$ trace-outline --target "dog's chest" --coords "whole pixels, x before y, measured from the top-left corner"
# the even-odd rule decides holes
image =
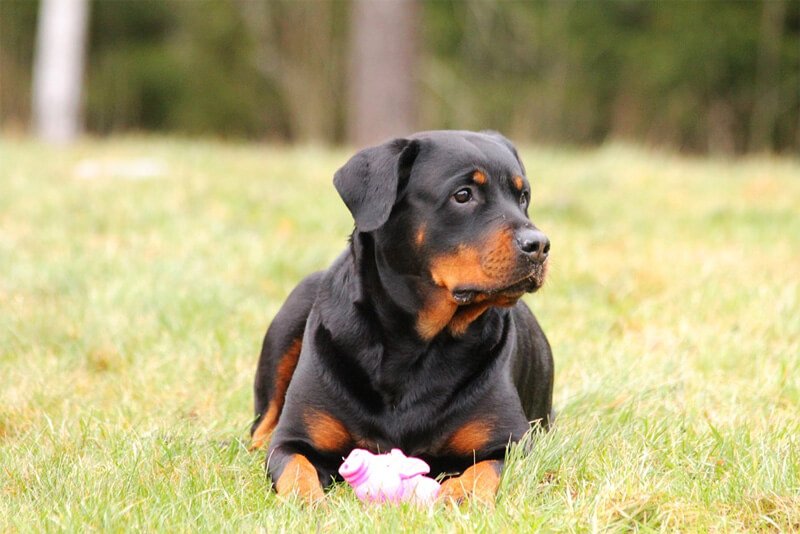
[[[367,448],[384,450],[388,447],[400,447],[406,450],[434,452],[440,436],[443,440],[454,423],[473,410],[502,370],[497,366],[498,354],[480,353],[473,346],[439,346],[419,354],[403,353],[395,354],[387,353],[372,378],[374,388],[381,400],[380,409],[370,418],[362,430],[361,435]]]

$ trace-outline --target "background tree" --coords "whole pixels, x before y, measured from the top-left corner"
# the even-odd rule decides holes
[[[337,102],[341,99],[342,63],[341,47],[331,45],[340,40],[335,34],[341,25],[339,16],[340,4],[333,2],[307,2],[285,1],[261,2],[249,0],[242,0],[240,4],[241,14],[253,41],[252,58],[260,74],[278,86],[284,102],[292,138],[302,142],[326,142],[336,138],[338,109]]]
[[[523,142],[588,145],[621,140],[697,152],[800,151],[800,0],[770,0],[746,2],[647,2],[620,0],[583,3],[566,0],[535,2],[508,0],[399,0],[395,2],[258,0],[211,0],[92,2],[85,84],[85,123],[87,130],[98,134],[139,130],[288,141],[365,144],[420,128],[496,128]],[[17,131],[32,119],[31,85],[37,0],[0,0],[0,129]]]
[[[42,0],[38,23],[33,82],[33,114],[36,134],[44,140],[56,142],[69,142],[79,134],[81,129],[81,101],[88,14],[88,0]]]
[[[772,144],[772,138],[780,110],[780,87],[775,85],[774,81],[780,78],[782,41],[784,29],[784,21],[786,14],[786,2],[782,0],[773,0],[764,3],[762,8],[756,72],[754,106],[753,104],[749,142],[749,149],[754,150],[768,150]]]
[[[350,63],[348,121],[348,138],[356,147],[378,142],[390,137],[409,134],[415,130],[416,122],[418,43],[417,29],[419,25],[418,10],[415,0],[389,0],[385,1],[353,0],[351,20]]]

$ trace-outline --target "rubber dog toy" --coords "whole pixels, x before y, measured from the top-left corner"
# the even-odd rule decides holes
[[[353,488],[358,498],[363,502],[385,503],[413,502],[419,504],[430,504],[436,499],[441,485],[432,478],[425,476],[430,470],[429,464],[418,458],[408,457],[399,449],[392,449],[390,453],[377,455],[363,449],[354,449],[339,468],[339,473]]]

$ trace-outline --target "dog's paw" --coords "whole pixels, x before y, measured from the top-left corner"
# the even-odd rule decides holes
[[[438,500],[446,504],[454,504],[458,505],[469,501],[479,503],[493,508],[500,481],[500,463],[495,461],[482,461],[470,467],[460,476],[449,479],[442,484],[438,496]]]
[[[275,484],[275,489],[279,496],[284,497],[298,497],[306,503],[310,505],[316,504],[322,502],[324,498],[324,493],[316,470],[310,462],[302,455],[296,454],[289,461]]]

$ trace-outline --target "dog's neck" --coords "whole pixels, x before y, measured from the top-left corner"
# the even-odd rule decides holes
[[[406,262],[407,258],[395,259],[386,250],[378,250],[371,234],[355,232],[351,240],[351,249],[353,254],[357,280],[355,285],[357,289],[355,301],[361,305],[369,307],[375,314],[375,318],[386,332],[391,332],[393,336],[402,335],[417,338],[415,327],[416,315],[424,304],[425,298],[423,288],[425,283],[421,275],[413,273],[404,273],[395,267]]]
[[[483,314],[479,319],[482,325],[466,333],[467,322],[457,339],[438,336],[439,332],[446,331],[455,336],[453,325],[459,322],[462,312],[473,313],[468,307],[459,308],[447,316],[434,334],[426,336],[419,326],[419,319],[431,301],[431,293],[443,289],[426,280],[424,276],[400,272],[395,265],[409,265],[406,261],[392,262],[392,257],[375,248],[373,236],[355,232],[351,239],[351,260],[349,275],[350,296],[355,307],[362,312],[363,319],[370,322],[372,330],[381,332],[381,351],[368,353],[368,360],[361,363],[374,369],[375,384],[387,404],[395,404],[404,394],[420,360],[435,351],[439,354],[446,354],[450,365],[459,360],[466,370],[475,363],[477,355],[488,354],[486,347],[496,345],[496,335],[481,335],[486,325],[498,334],[502,332],[497,314]],[[450,342],[457,344],[457,350],[450,352],[446,348]],[[352,335],[363,336],[363,324],[360,332],[351,330]],[[471,316],[469,323],[479,318]]]
[[[472,323],[482,316],[492,304],[488,301],[468,306],[457,306],[444,288],[435,285],[410,256],[394,251],[381,250],[375,246],[373,235],[354,232],[351,242],[354,261],[356,294],[355,302],[368,308],[384,332],[390,333],[395,340],[400,336],[407,340],[424,345],[432,340],[440,332],[446,329],[453,335],[462,336]]]

